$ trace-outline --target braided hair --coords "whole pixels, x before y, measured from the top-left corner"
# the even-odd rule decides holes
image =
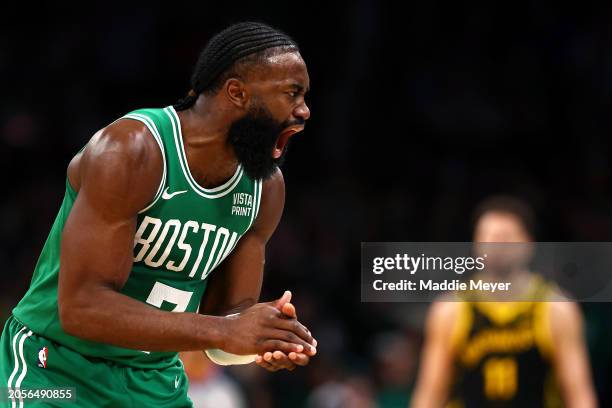
[[[194,105],[200,93],[212,93],[217,92],[229,77],[239,77],[245,66],[263,62],[268,57],[286,52],[299,51],[297,43],[286,34],[265,24],[256,22],[242,22],[230,26],[212,37],[201,53],[196,64],[191,80],[191,89],[185,97],[176,103],[174,107],[177,111],[187,109]]]

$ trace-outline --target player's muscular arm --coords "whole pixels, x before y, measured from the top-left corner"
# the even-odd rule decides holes
[[[79,192],[63,230],[58,293],[58,305],[63,328],[68,333],[85,339],[134,349],[160,351],[194,350],[228,346],[238,353],[255,353],[280,347],[295,351],[298,346],[278,340],[264,341],[274,337],[269,335],[271,330],[283,332],[285,322],[276,316],[277,310],[270,305],[261,305],[253,312],[250,321],[201,315],[193,313],[173,313],[163,311],[119,293],[131,272],[137,212],[151,202],[159,185],[163,171],[161,153],[155,141],[143,125],[135,121],[123,120],[115,123],[96,135],[69,171],[70,181]],[[226,333],[241,330],[250,331],[250,338],[228,339]]]
[[[255,222],[251,228],[240,241],[237,247],[233,252],[219,267],[215,272],[211,274],[207,292],[203,299],[200,313],[222,315],[243,311],[257,302],[260,295],[264,270],[266,244],[275,230],[281,218],[283,210],[285,197],[285,186],[281,171],[277,170],[274,175],[263,183],[262,198],[259,213]],[[293,368],[295,364],[300,365],[306,365],[309,359],[307,355],[298,352],[291,361],[283,357],[279,368]],[[295,330],[301,332],[308,332],[295,318],[285,317],[295,326]],[[306,347],[306,352],[314,355],[315,349]],[[309,334],[306,339],[310,344],[314,343],[312,338]],[[276,305],[280,309],[283,305]]]
[[[200,312],[206,314],[224,315],[241,311],[257,303],[260,295],[263,278],[266,245],[276,228],[281,218],[285,200],[285,186],[282,174],[279,169],[274,175],[263,183],[260,209],[256,220],[250,229],[241,239],[233,252],[210,276],[207,291],[202,300]]]
[[[197,326],[194,315],[184,314],[170,315],[119,293],[128,278],[132,265],[132,255],[137,212],[151,202],[161,179],[163,168],[161,153],[153,138],[141,123],[130,120],[121,120],[95,135],[77,162],[70,163],[69,180],[79,193],[63,230],[58,295],[60,317],[64,330],[70,334],[90,340],[144,350],[172,350],[197,348],[201,340],[214,340],[215,321],[211,321],[211,339],[200,339],[191,332]]]
[[[417,383],[411,405],[412,408],[442,408],[447,401],[452,373],[453,360],[454,356],[451,343],[454,327],[452,323],[457,321],[458,309],[456,302],[440,302],[432,304],[427,320],[425,332],[425,342],[422,353]]]
[[[568,408],[593,408],[597,406],[596,398],[592,383],[588,355],[584,341],[582,318],[578,305],[572,302],[553,302],[548,305],[550,309],[550,324],[553,343],[553,362],[555,370],[565,404]]]

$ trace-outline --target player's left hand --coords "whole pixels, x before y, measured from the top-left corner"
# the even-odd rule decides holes
[[[273,352],[267,352],[262,355],[257,355],[255,360],[256,364],[265,369],[272,372],[284,369],[290,371],[294,370],[296,366],[306,366],[310,360],[310,356],[304,353],[300,353],[292,352],[287,355],[283,352],[278,350]],[[278,306],[282,313],[289,317],[298,319],[294,305],[288,302]],[[313,338],[313,346],[317,348],[317,342]]]
[[[287,355],[280,351],[275,351],[273,352],[266,352],[263,356],[257,355],[255,362],[261,367],[273,372],[283,369],[290,371],[294,370],[296,366],[306,366],[310,360],[310,356],[303,353],[298,353],[292,352]]]

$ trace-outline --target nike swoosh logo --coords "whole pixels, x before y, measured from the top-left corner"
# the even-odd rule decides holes
[[[175,388],[178,388],[179,382],[179,378],[177,377],[175,377]]]
[[[187,193],[187,190],[172,192],[174,193],[168,193],[169,186],[163,191],[162,195],[162,199],[167,200],[168,200],[175,196],[179,194],[186,193]]]

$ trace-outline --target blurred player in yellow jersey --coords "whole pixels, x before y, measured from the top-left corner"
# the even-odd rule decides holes
[[[570,301],[524,302],[472,302],[451,301],[433,303],[427,318],[425,340],[417,383],[411,408],[463,408],[548,407],[589,408],[597,406],[583,334],[582,318],[578,305]],[[510,197],[492,197],[478,207],[474,219],[474,241],[486,243],[497,242],[533,242],[535,221],[531,208],[521,201]],[[517,287],[530,299],[553,299],[554,286],[545,282],[537,275],[529,272],[527,266],[530,256],[524,247],[510,256],[506,253],[486,263],[488,268],[496,269],[497,276]]]

